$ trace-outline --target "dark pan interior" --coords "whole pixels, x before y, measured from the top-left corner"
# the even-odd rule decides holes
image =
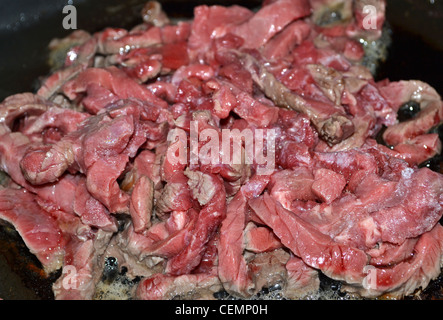
[[[69,2],[66,0],[2,0],[0,6],[0,101],[12,94],[28,91],[33,91],[40,77],[49,73],[47,46],[51,39],[68,35],[72,31],[63,29],[62,24],[63,16],[62,9]],[[443,82],[440,78],[443,73],[443,2],[436,0],[387,0],[387,19],[392,31],[392,42],[388,58],[379,68],[376,80],[388,78],[394,81],[404,79],[417,79],[427,82],[443,96]],[[57,274],[45,279],[36,260],[29,252],[17,233],[9,227],[0,225],[0,299],[52,299],[51,282],[57,278]],[[93,0],[68,1],[77,8],[78,28],[92,32],[100,30],[108,26],[128,28],[142,21],[139,13],[146,0]],[[170,17],[179,18],[191,18],[194,6],[201,4],[219,4],[228,5],[236,3],[252,8],[260,5],[261,0],[229,0],[225,1],[203,0],[184,1],[176,0],[162,0],[163,7]],[[443,299],[443,281],[441,275],[422,295],[422,299]]]

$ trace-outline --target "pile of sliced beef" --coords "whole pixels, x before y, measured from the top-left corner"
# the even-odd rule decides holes
[[[172,24],[157,2],[149,2],[143,9],[143,23],[130,30],[111,28],[92,34],[77,30],[67,38],[54,40],[50,47],[69,46],[63,66],[45,79],[37,92],[12,95],[0,103],[0,166],[10,177],[0,191],[0,219],[12,224],[48,274],[62,268],[62,275],[53,285],[55,299],[93,299],[107,258],[113,257],[120,268],[127,268],[126,277],[141,279],[133,288],[134,299],[213,298],[213,293],[223,290],[236,297],[249,298],[264,288],[279,285],[285,298],[302,298],[319,290],[319,273],[343,283],[342,289],[367,298],[387,294],[400,298],[424,287],[440,274],[443,254],[443,228],[441,224],[443,197],[443,175],[419,165],[441,152],[441,142],[433,129],[443,121],[443,106],[439,94],[430,86],[418,80],[391,82],[387,80],[375,82],[372,74],[361,63],[365,52],[359,39],[375,40],[381,36],[385,10],[384,0],[267,0],[255,11],[239,6],[197,6],[192,20]],[[237,164],[211,163],[200,157],[197,163],[178,163],[170,158],[178,147],[189,144],[192,124],[198,123],[198,133],[210,128],[222,138],[222,129],[275,130],[275,166],[271,172],[260,172],[258,161]],[[421,111],[402,123],[397,118],[398,109],[412,100]],[[377,12],[375,29],[365,27],[365,5],[373,5]],[[176,140],[167,139],[171,132],[187,133]],[[384,143],[375,137],[382,135]]]

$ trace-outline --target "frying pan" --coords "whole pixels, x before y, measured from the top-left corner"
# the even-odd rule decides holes
[[[65,30],[62,25],[64,15],[62,11],[65,5],[72,4],[77,8],[77,27],[91,32],[99,31],[107,26],[129,28],[141,22],[140,12],[145,0],[8,0],[1,0],[0,8],[0,101],[12,94],[28,91],[34,91],[40,77],[49,73],[47,46],[51,39],[67,36],[72,30]],[[387,0],[387,21],[392,31],[392,41],[387,59],[379,66],[375,79],[380,80],[388,77],[391,81],[417,79],[427,82],[443,96],[443,82],[441,78],[443,71],[443,0]],[[51,284],[60,274],[55,274],[45,278],[37,260],[29,252],[18,234],[13,228],[0,225],[0,299],[53,299]],[[220,4],[225,5],[240,4],[250,8],[259,7],[261,0],[227,0],[223,1],[209,0],[162,0],[162,6],[171,18],[191,18],[195,5],[206,4]],[[406,297],[406,299],[443,299],[443,275],[430,283],[428,288],[415,297]],[[323,280],[322,287],[334,285]]]

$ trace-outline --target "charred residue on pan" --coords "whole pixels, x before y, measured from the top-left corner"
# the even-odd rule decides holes
[[[5,262],[10,269],[12,273],[16,274],[20,280],[20,282],[15,281],[15,279],[10,277],[2,281],[2,285],[8,286],[9,295],[3,299],[41,299],[46,300],[55,298],[52,291],[52,284],[61,274],[61,270],[48,275],[44,271],[41,264],[29,250],[18,233],[9,224],[0,224],[0,253]]]

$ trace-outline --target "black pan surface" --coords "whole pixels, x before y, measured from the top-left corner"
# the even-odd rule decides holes
[[[68,4],[73,4],[77,10],[77,27],[91,32],[99,31],[107,26],[129,28],[141,22],[140,12],[145,0],[70,0],[1,0],[0,8],[0,101],[12,94],[28,91],[34,91],[39,78],[49,73],[47,46],[51,39],[67,36],[72,30],[65,30],[62,25],[63,17],[62,8]],[[443,71],[443,0],[387,0],[387,20],[392,30],[392,42],[387,60],[378,69],[376,80],[388,78],[394,81],[399,80],[417,79],[427,82],[443,96],[443,82],[441,78]],[[57,273],[45,279],[38,262],[29,252],[17,233],[12,228],[0,225],[0,299],[52,299],[51,283],[57,278]],[[239,4],[252,8],[260,5],[261,0],[195,0],[191,1],[171,0],[162,0],[162,6],[171,18],[191,18],[194,6],[201,4],[220,4],[224,5]],[[443,277],[439,276],[420,296],[419,299],[443,299]]]

